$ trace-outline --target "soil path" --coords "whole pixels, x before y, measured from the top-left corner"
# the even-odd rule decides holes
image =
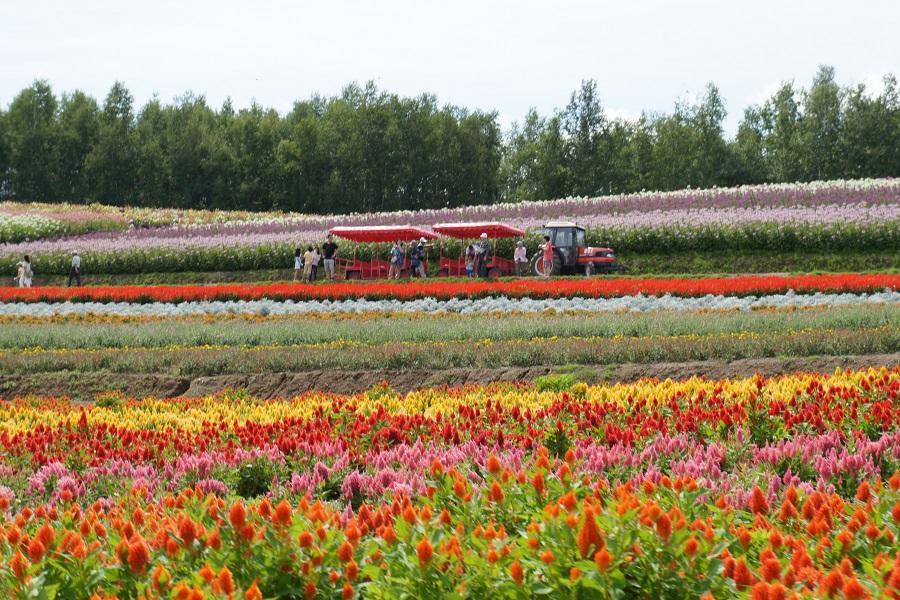
[[[315,390],[343,394],[352,394],[369,389],[385,380],[400,393],[422,388],[518,381],[530,381],[540,376],[560,372],[558,367],[540,366],[527,368],[351,371],[314,371],[298,373],[235,374],[193,379],[151,374],[83,373],[41,373],[24,377],[7,375],[0,376],[0,398],[7,400],[28,395],[51,396],[68,396],[75,400],[88,401],[105,392],[114,391],[133,397],[196,397],[215,393],[228,389],[244,389],[253,396],[263,398],[288,397]],[[758,373],[766,377],[801,371],[829,373],[838,368],[894,367],[900,364],[900,353],[829,357],[745,359],[728,362],[722,361],[584,366],[577,369],[577,378],[594,382],[630,382],[646,377],[681,379],[697,375],[713,379],[732,377],[748,377]]]

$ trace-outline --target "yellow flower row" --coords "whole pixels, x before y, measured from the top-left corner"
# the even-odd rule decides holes
[[[611,337],[595,336],[559,336],[506,339],[495,340],[490,338],[467,340],[430,341],[396,341],[388,342],[393,346],[403,348],[444,347],[464,343],[475,348],[485,348],[497,344],[527,344],[565,341],[589,343],[614,343],[638,340],[673,341],[726,340],[747,340],[768,337],[770,333],[741,331],[711,334],[690,334],[639,336],[629,336],[618,334]],[[191,345],[172,344],[160,347],[132,346],[124,346],[89,348],[48,348],[37,346],[18,349],[0,349],[0,356],[11,353],[16,354],[41,354],[96,353],[110,351],[144,350],[162,352],[194,351],[201,350],[221,350],[233,348],[255,351],[263,351],[280,349],[313,350],[332,350],[378,346],[385,345],[381,342],[373,343],[341,338],[332,341],[298,344],[233,345],[215,344]],[[798,335],[814,333],[829,334],[834,330],[809,327],[793,330],[782,335]],[[869,328],[860,331],[876,332],[894,329],[894,326],[887,325],[879,327]]]
[[[837,370],[832,375],[798,374],[764,380],[761,390],[756,377],[712,381],[696,377],[680,381],[647,379],[631,383],[587,386],[581,383],[568,392],[590,403],[613,403],[623,408],[636,403],[662,406],[675,398],[695,398],[701,393],[707,396],[717,394],[731,403],[744,403],[753,395],[769,399],[786,401],[805,391],[812,382],[818,382],[827,388],[860,387],[865,382],[886,377],[889,384],[900,384],[900,367],[850,371]],[[336,396],[329,394],[309,394],[286,400],[260,401],[251,399],[211,397],[177,401],[150,399],[127,402],[117,406],[93,406],[88,413],[91,422],[138,430],[171,428],[191,432],[200,431],[204,423],[214,422],[267,424],[290,418],[309,418],[319,410],[332,411]],[[489,385],[450,390],[442,389],[426,389],[402,395],[396,394],[387,389],[380,393],[369,392],[338,400],[347,402],[340,411],[352,414],[369,414],[381,408],[395,415],[423,415],[430,417],[457,413],[461,407],[484,408],[489,402],[507,409],[544,410],[560,400],[560,393],[510,385]],[[0,433],[13,434],[30,430],[39,424],[53,427],[78,422],[81,408],[67,403],[47,401],[21,401],[0,406]]]

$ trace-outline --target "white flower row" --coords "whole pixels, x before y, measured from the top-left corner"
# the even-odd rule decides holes
[[[900,292],[887,291],[871,294],[827,294],[797,295],[792,293],[741,297],[711,295],[693,298],[684,298],[667,295],[659,297],[641,295],[610,298],[517,299],[504,297],[440,300],[429,298],[407,301],[396,300],[278,301],[265,299],[254,301],[212,301],[173,303],[97,303],[93,302],[35,303],[0,303],[0,315],[13,316],[46,317],[60,315],[170,316],[227,315],[231,314],[264,315],[296,315],[329,313],[348,314],[371,312],[394,312],[440,314],[504,313],[521,312],[539,313],[549,310],[560,312],[631,312],[719,310],[742,311],[770,308],[807,308],[881,304],[900,304]]]

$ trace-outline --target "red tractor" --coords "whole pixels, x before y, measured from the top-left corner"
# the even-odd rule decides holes
[[[532,270],[534,274],[545,277],[553,275],[570,274],[583,274],[590,276],[596,273],[612,273],[626,271],[625,267],[618,261],[612,249],[586,246],[585,229],[572,222],[552,221],[543,226],[542,236],[549,236],[553,249],[553,263],[544,260],[544,252],[541,248],[532,259]]]

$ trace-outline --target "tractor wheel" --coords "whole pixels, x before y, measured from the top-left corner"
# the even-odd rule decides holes
[[[448,277],[449,275],[449,270],[445,268],[438,270],[438,277]]]
[[[502,274],[500,269],[496,267],[492,268],[487,271],[487,277],[491,279],[498,279]]]
[[[562,272],[562,259],[558,254],[554,254],[554,258],[549,270],[544,263],[543,254],[539,252],[532,260],[532,271],[535,275],[543,277],[548,277],[552,275],[560,275]]]

